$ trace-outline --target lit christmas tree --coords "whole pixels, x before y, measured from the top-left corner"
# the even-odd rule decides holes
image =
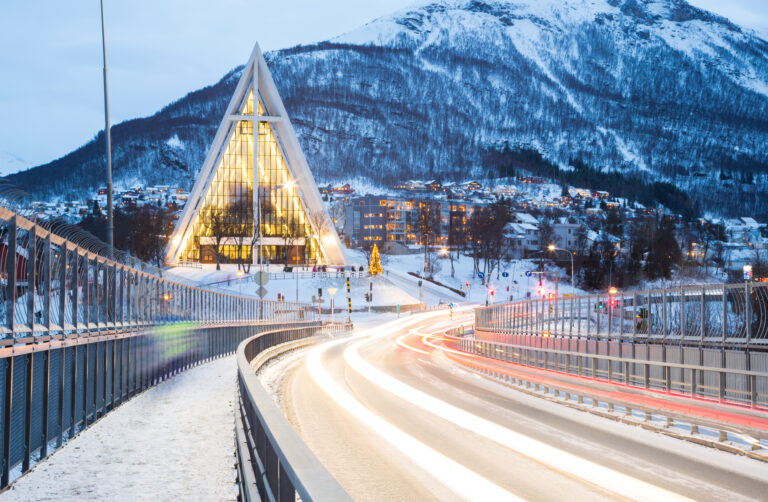
[[[371,253],[371,259],[369,267],[370,273],[372,275],[376,275],[381,274],[383,270],[380,259],[379,251],[377,245],[374,243]]]

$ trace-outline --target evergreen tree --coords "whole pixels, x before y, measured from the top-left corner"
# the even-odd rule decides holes
[[[377,245],[374,243],[371,253],[371,257],[369,267],[370,274],[375,276],[382,273],[383,269],[381,263],[379,251]]]

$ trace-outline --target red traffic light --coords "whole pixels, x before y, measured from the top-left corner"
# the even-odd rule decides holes
[[[492,297],[495,293],[495,290],[493,289],[490,290],[490,294]]]
[[[466,288],[467,287],[469,287],[469,283],[467,280],[465,283]]]

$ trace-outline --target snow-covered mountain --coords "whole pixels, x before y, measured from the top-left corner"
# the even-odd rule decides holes
[[[267,53],[267,58],[316,178],[329,181],[363,173],[379,184],[411,177],[465,178],[503,174],[510,165],[550,174],[557,166],[566,171],[585,164],[634,186],[636,180],[666,180],[687,191],[705,209],[730,213],[768,215],[768,43],[752,32],[680,0],[437,0],[420,2],[327,42]],[[180,183],[190,186],[240,73],[236,69],[215,85],[190,94],[150,117],[126,122],[113,128],[115,176],[119,182]],[[102,183],[103,149],[101,136],[61,159],[9,178],[28,190],[45,195],[94,187]]]

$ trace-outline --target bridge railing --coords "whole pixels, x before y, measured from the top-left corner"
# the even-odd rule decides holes
[[[756,408],[768,409],[768,352],[719,347],[715,348],[667,345],[654,343],[636,343],[614,340],[594,340],[522,334],[497,334],[492,338],[476,338],[470,335],[458,336],[446,332],[445,341],[448,346],[476,356],[577,376],[644,389],[654,390],[718,402],[728,402],[741,404]]]
[[[536,299],[495,305],[476,309],[476,328],[478,332],[528,334],[585,339],[602,339],[644,341],[665,344],[720,346],[753,346],[768,345],[768,283],[743,283],[730,284],[692,285],[669,289],[623,292],[612,294],[576,296]]]
[[[48,222],[37,222],[13,211],[6,192],[0,189],[0,398],[0,490],[97,419],[132,396],[182,370],[215,357],[234,352],[239,342],[266,329],[317,322],[317,311],[309,304],[268,301],[208,290],[163,278],[161,271],[118,251],[109,259],[106,246],[77,228]]]
[[[297,347],[310,342],[326,330],[317,322],[313,325],[299,328],[283,328],[261,333],[242,342],[237,350],[238,376],[239,389],[238,404],[239,411],[236,415],[236,448],[240,497],[241,501],[295,501],[299,495],[301,501],[324,500],[343,501],[351,499],[339,484],[322,466],[319,461],[288,422],[272,398],[260,383],[256,371],[271,356],[270,351]],[[331,331],[349,330],[351,325],[333,325]]]

